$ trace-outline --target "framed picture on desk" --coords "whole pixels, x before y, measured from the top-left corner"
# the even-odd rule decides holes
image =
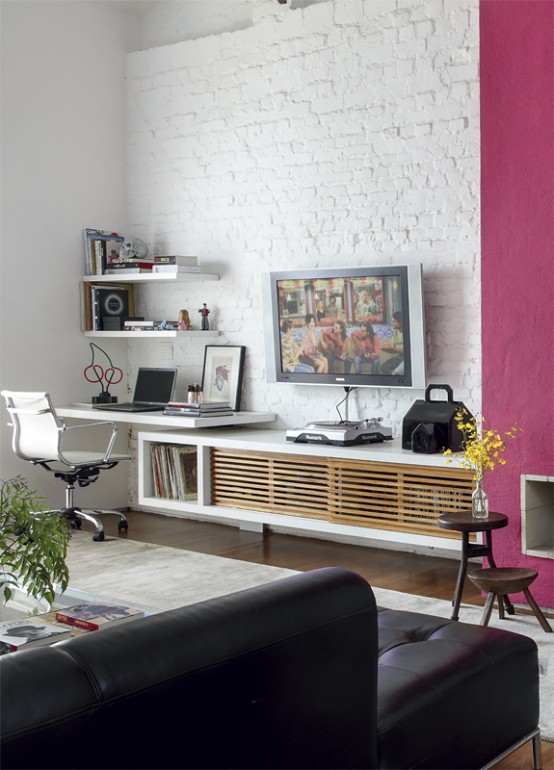
[[[207,345],[205,349],[202,382],[202,393],[204,401],[228,402],[234,411],[240,411],[240,406],[245,350],[245,346],[219,346]]]

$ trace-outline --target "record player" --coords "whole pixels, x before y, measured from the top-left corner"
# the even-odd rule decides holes
[[[356,421],[327,421],[311,422],[300,428],[286,430],[286,440],[297,443],[328,444],[342,446],[348,446],[357,444],[376,443],[392,439],[392,429],[381,425],[380,418],[371,418],[366,420]]]

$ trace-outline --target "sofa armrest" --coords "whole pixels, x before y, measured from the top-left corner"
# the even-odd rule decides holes
[[[4,767],[145,768],[376,767],[377,624],[375,602],[371,588],[362,578],[345,570],[325,569],[286,578],[273,583],[68,640],[57,645],[6,656],[2,661],[2,755]],[[72,693],[59,708],[52,703],[34,710],[26,704],[46,702],[69,685]]]

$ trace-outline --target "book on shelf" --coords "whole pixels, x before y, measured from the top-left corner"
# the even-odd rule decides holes
[[[168,330],[166,329],[160,329],[160,325],[158,324],[150,326],[143,326],[135,324],[129,325],[124,325],[124,331],[133,332],[153,332],[163,330]]]
[[[108,264],[104,272],[105,275],[132,274],[151,273],[154,265],[152,262],[136,261],[132,261],[119,261]]]
[[[92,631],[100,630],[134,620],[144,616],[144,611],[129,606],[104,602],[105,603],[83,603],[56,611],[56,618],[58,622]]]
[[[154,497],[172,500],[197,500],[197,447],[185,445],[151,444],[150,449]]]
[[[84,228],[85,257],[85,274],[90,275],[99,275],[103,274],[110,262],[119,259],[119,253],[124,241],[124,237],[115,232],[90,228]]]
[[[176,255],[155,255],[153,258],[156,265],[169,265],[192,266],[197,266],[198,262],[198,258],[196,256]]]
[[[130,327],[137,328],[149,328],[158,327],[160,323],[159,321],[147,320],[138,318],[136,319],[129,319],[124,321],[124,327],[126,328]]]
[[[94,320],[94,330],[103,330],[103,319],[107,317],[117,317],[121,318],[133,315],[132,304],[132,288],[112,285],[98,285],[92,284],[92,297]]]
[[[18,620],[0,622],[0,654],[40,646],[48,645],[70,637],[71,631],[45,621],[25,617]]]
[[[110,317],[128,318],[134,316],[134,298],[132,285],[120,283],[114,284],[95,284],[91,282],[85,282],[82,287],[83,325],[85,331],[98,331],[103,329],[103,318]]]
[[[234,416],[235,412],[231,409],[207,412],[204,412],[192,410],[185,410],[166,407],[163,411],[163,415],[168,416],[179,416],[185,418],[198,418],[229,417]]]
[[[182,274],[193,273],[200,273],[202,269],[200,266],[171,264],[157,264],[153,264],[152,273]]]

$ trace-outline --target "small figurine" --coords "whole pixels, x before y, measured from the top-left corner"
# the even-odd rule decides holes
[[[188,310],[182,308],[179,313],[178,324],[178,331],[184,331],[189,330],[191,325]]]
[[[204,302],[202,308],[197,311],[202,315],[201,328],[203,330],[209,330],[209,322],[208,317],[210,313],[210,310]]]

